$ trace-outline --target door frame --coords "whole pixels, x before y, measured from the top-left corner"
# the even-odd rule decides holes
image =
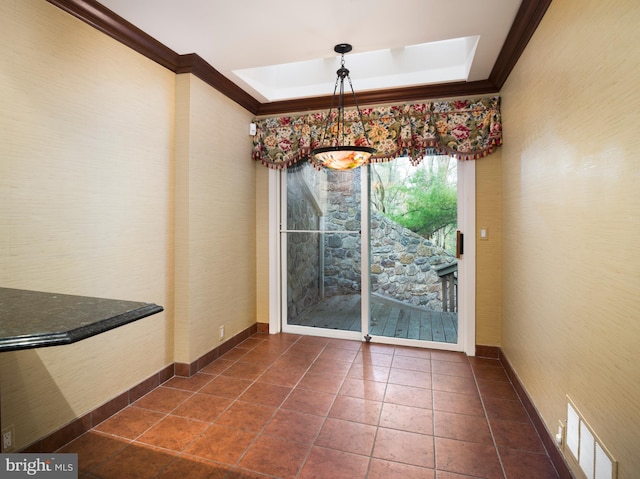
[[[475,261],[476,252],[475,237],[476,224],[475,217],[475,161],[458,161],[458,202],[462,207],[458,207],[458,227],[464,235],[464,252],[458,264],[459,283],[458,292],[459,308],[458,319],[460,348],[469,356],[475,356],[475,310],[476,286]],[[281,216],[280,205],[281,189],[280,170],[270,169],[268,178],[269,216],[268,222],[269,236],[269,334],[275,334],[282,331],[282,278],[280,269],[281,261],[281,236],[280,232]],[[368,290],[368,275],[363,275],[362,301],[368,301],[368,293],[366,300],[364,292]],[[362,337],[368,333],[368,321],[363,321]],[[316,334],[331,337],[331,330],[321,330]],[[434,346],[447,349],[446,343],[433,343]],[[368,251],[368,243],[365,247],[363,254]],[[369,216],[362,214],[363,220]],[[362,174],[362,179],[369,176]]]

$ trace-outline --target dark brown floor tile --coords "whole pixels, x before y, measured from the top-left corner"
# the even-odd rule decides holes
[[[373,453],[373,457],[390,461],[396,462],[433,469],[434,467],[434,438],[429,435],[425,435],[404,431],[381,428],[379,428],[374,447]]]
[[[292,369],[282,365],[278,366],[276,362],[259,377],[258,381],[289,387],[294,387],[300,380],[304,374],[305,369]]]
[[[436,479],[478,479],[477,476],[472,476],[460,474],[455,473],[446,471],[436,470]]]
[[[502,364],[499,359],[495,359],[479,357],[475,357],[471,356],[473,357],[468,357],[469,363],[475,371],[477,368],[488,367],[493,367],[503,369]]]
[[[131,439],[135,439],[166,416],[166,413],[159,412],[133,406],[129,406],[94,428],[95,430]]]
[[[202,373],[211,374],[213,375],[218,374],[225,370],[229,367],[235,363],[235,361],[232,361],[218,358],[200,370]]]
[[[367,479],[390,479],[394,478],[411,479],[435,479],[435,471],[431,469],[415,466],[379,459],[373,458],[370,464]]]
[[[364,353],[382,354],[391,355],[395,354],[396,347],[392,345],[375,343],[362,343],[361,347],[361,351]]]
[[[182,390],[160,386],[138,400],[133,404],[137,407],[168,413],[192,396],[193,393]]]
[[[358,350],[350,349],[346,349],[328,346],[319,354],[318,360],[322,360],[324,359],[344,361],[351,363],[357,357]]]
[[[164,383],[162,386],[194,392],[199,390],[211,381],[214,377],[213,375],[205,373],[198,373],[191,377],[185,377],[175,376]]]
[[[423,372],[391,368],[388,383],[395,384],[418,387],[428,389],[432,389],[431,374],[427,372]]]
[[[243,379],[225,376],[218,376],[199,391],[202,393],[234,399],[243,393],[252,383],[252,381]]]
[[[423,408],[432,408],[432,390],[410,386],[394,384],[387,384],[384,400],[385,402]]]
[[[486,410],[487,416],[490,420],[498,419],[499,420],[510,421],[529,424],[530,420],[528,414],[520,401],[513,401],[499,398],[485,397],[483,400]]]
[[[380,427],[395,429],[429,435],[433,435],[433,411],[429,409],[419,408],[408,406],[389,403],[384,403],[381,414],[379,423]]]
[[[232,361],[237,361],[243,357],[248,351],[245,349],[238,349],[234,348],[222,355],[220,358],[221,359]]]
[[[369,456],[371,453],[375,438],[377,429],[375,426],[358,423],[331,418],[328,418],[322,428],[314,445],[343,451],[351,453]]]
[[[260,364],[260,365],[269,366],[281,357],[282,351],[270,351],[265,348],[258,347],[247,352],[242,358],[242,362]]]
[[[273,476],[270,476],[253,471],[248,471],[248,470],[237,467],[233,469],[225,479],[273,479]]]
[[[500,447],[499,451],[505,472],[507,478],[530,479],[555,479],[559,477],[547,454],[540,454]]]
[[[437,469],[462,474],[489,479],[503,479],[503,474],[495,447],[493,445],[481,444],[437,437],[435,439],[436,459]]]
[[[510,382],[510,381],[505,371],[502,367],[498,367],[481,365],[476,365],[473,369],[475,376],[479,379],[490,380],[495,381]]]
[[[478,388],[480,392],[481,396],[500,398],[505,399],[519,401],[519,398],[516,393],[510,382],[495,381],[493,380],[477,379]]]
[[[89,431],[59,450],[60,453],[77,453],[79,470],[85,472],[90,472],[109,460],[128,445],[130,441],[109,436],[93,431]]]
[[[225,479],[230,471],[232,466],[223,465],[200,458],[185,456],[180,456],[166,467],[156,479]]]
[[[326,416],[336,396],[334,394],[295,388],[282,405],[282,408],[294,410],[299,412],[313,414],[321,416]]]
[[[362,342],[353,340],[339,339],[330,339],[329,344],[328,342],[327,348],[336,348],[345,349],[353,351],[360,351],[362,344]]]
[[[296,387],[300,389],[305,389],[323,392],[332,394],[336,394],[339,390],[343,382],[343,377],[339,376],[323,374],[306,373],[299,382]]]
[[[448,375],[432,374],[432,389],[437,390],[462,394],[479,395],[478,390],[474,379],[470,377],[450,376]]]
[[[351,361],[344,361],[336,359],[328,359],[318,358],[309,369],[309,373],[316,374],[327,374],[345,377],[351,367],[352,363]]]
[[[331,340],[330,338],[321,337],[317,336],[300,336],[296,344],[299,345],[311,345],[319,347],[324,347],[328,345]]]
[[[224,427],[214,424],[207,429],[196,441],[189,446],[185,452],[186,454],[220,462],[225,464],[234,465],[256,437],[256,433],[241,430],[234,428],[230,428]]]
[[[378,366],[366,363],[356,363],[354,362],[347,374],[347,378],[362,379],[387,383],[389,377],[390,367],[384,366]]]
[[[220,373],[222,376],[226,376],[250,380],[255,380],[259,376],[267,369],[267,365],[245,362],[242,359]]]
[[[497,446],[506,446],[512,449],[521,450],[545,455],[546,451],[538,434],[534,426],[530,423],[522,423],[493,419],[490,423]]]
[[[177,416],[194,419],[206,422],[212,422],[217,419],[232,402],[232,399],[203,393],[196,393],[175,409],[171,414]]]
[[[303,351],[289,350],[278,358],[272,365],[276,369],[280,369],[301,372],[306,371],[314,362],[316,360],[319,353]]]
[[[140,442],[149,445],[179,452],[183,450],[203,432],[209,426],[205,422],[174,416],[167,416],[137,439],[136,443]]]
[[[274,407],[267,406],[239,401],[236,401],[216,420],[215,425],[241,429],[247,431],[257,432],[261,430],[271,418],[276,410]]]
[[[391,367],[394,368],[404,369],[425,372],[431,372],[431,362],[429,359],[425,359],[408,356],[395,355],[393,359]]]
[[[387,385],[384,383],[358,379],[346,378],[339,392],[340,395],[362,398],[378,401],[382,401],[385,395]]]
[[[330,417],[366,424],[374,425],[378,424],[380,415],[382,408],[382,402],[344,396],[338,396],[335,401],[329,413]]]
[[[265,339],[254,335],[246,339],[236,346],[239,349],[252,349],[264,343]]]
[[[291,392],[292,388],[266,383],[256,382],[249,387],[239,398],[242,401],[274,407],[279,407]]]
[[[310,446],[304,444],[270,436],[261,435],[249,448],[239,463],[238,467],[286,479],[295,477],[303,462],[306,456]]]
[[[301,471],[298,477],[300,479],[362,479],[366,477],[369,458],[336,450],[318,447],[314,446],[305,462]]]
[[[395,356],[397,357],[399,356],[416,358],[428,360],[431,359],[431,350],[419,348],[405,347],[396,347],[395,352]]]
[[[101,479],[123,479],[123,473],[126,474],[127,479],[150,479],[155,477],[170,463],[176,458],[176,454],[169,452],[138,444],[130,444],[104,464],[91,472]]]
[[[478,396],[445,392],[444,391],[433,390],[433,398],[434,402],[433,407],[434,410],[461,414],[477,416],[484,416],[484,410],[481,402]]]
[[[437,360],[432,359],[431,363],[432,371],[435,374],[455,376],[468,377],[470,378],[474,376],[471,368],[468,362],[457,362]]]
[[[468,357],[464,353],[451,351],[445,351],[431,350],[431,359],[433,360],[440,361],[455,362],[468,364]]]
[[[464,415],[440,411],[434,411],[434,424],[435,436],[463,441],[480,443],[485,444],[492,444],[493,442],[487,421],[485,417]]]
[[[392,352],[389,354],[377,352],[372,352],[363,348],[357,355],[353,362],[385,367],[390,367],[393,361],[393,354]]]
[[[291,410],[281,409],[278,410],[265,429],[262,433],[307,444],[311,444],[317,435],[324,421],[323,417],[315,415],[301,413]]]

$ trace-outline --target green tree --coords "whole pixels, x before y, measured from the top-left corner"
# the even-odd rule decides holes
[[[399,168],[398,165],[376,165],[372,174],[372,202],[379,211],[399,224],[429,239],[436,244],[452,252],[455,247],[455,231],[457,227],[457,189],[455,177],[456,159],[441,156],[425,158],[418,167]]]

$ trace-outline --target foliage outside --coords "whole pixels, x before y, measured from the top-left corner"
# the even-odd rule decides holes
[[[457,227],[457,160],[448,156],[431,156],[425,158],[418,166],[412,166],[407,158],[399,158],[390,162],[371,165],[371,204],[377,211],[410,230],[428,239],[433,243],[452,253],[455,252],[455,234]]]

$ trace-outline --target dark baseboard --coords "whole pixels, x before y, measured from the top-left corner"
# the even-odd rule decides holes
[[[75,419],[68,424],[17,452],[28,453],[45,453],[54,452],[66,444],[72,441],[153,390],[174,376],[191,376],[201,369],[239,344],[261,329],[258,322],[251,326],[190,364],[180,363],[172,363],[130,389],[81,417]]]
[[[223,355],[254,334],[258,332],[258,323],[254,323],[252,326],[242,331],[219,346],[210,351],[191,363],[175,363],[175,375],[177,376],[190,377],[219,357]]]
[[[543,420],[526,391],[524,387],[501,349],[497,348],[499,352],[499,359],[504,368],[506,373],[529,415],[539,435],[548,454],[558,473],[560,479],[576,479],[558,447],[551,432],[547,429]],[[475,350],[478,351],[478,345]]]
[[[169,379],[174,376],[174,366],[172,363],[130,389],[81,417],[77,418],[65,426],[28,446],[19,452],[34,453],[53,452],[75,439],[137,400]]]
[[[500,347],[492,346],[476,345],[476,357],[495,359],[500,359],[501,351]]]

